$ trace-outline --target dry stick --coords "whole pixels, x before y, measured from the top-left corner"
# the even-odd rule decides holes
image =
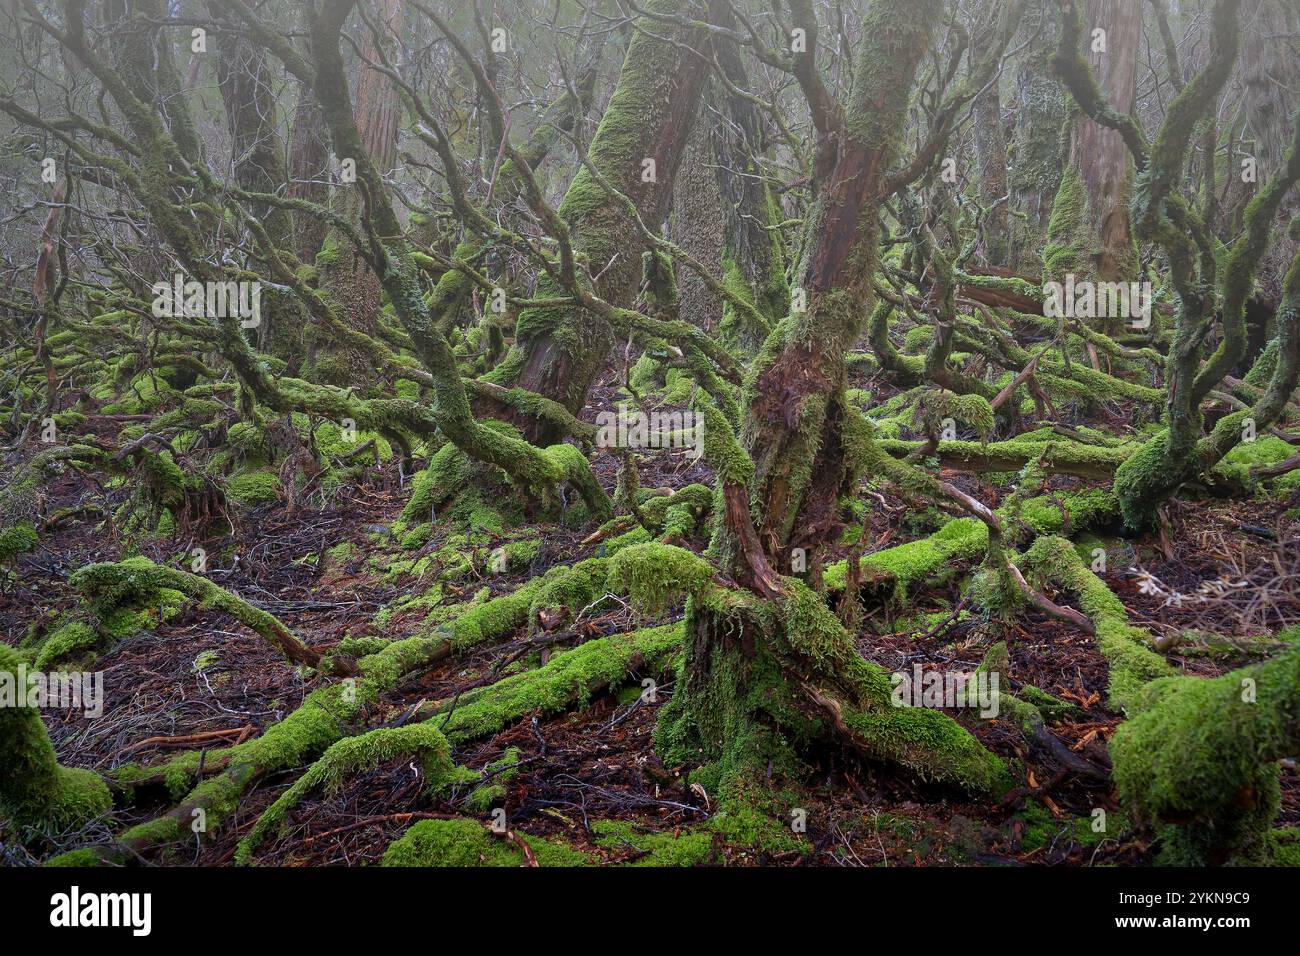
[[[749,510],[747,488],[736,482],[728,481],[724,483],[725,520],[739,538],[741,549],[756,588],[763,597],[771,599],[785,594],[785,589],[776,573],[772,568],[760,543]]]
[[[198,743],[203,743],[231,736],[240,736],[249,732],[253,728],[250,724],[242,727],[177,736],[153,736],[129,745],[119,750],[115,756],[119,756],[126,753],[151,746],[165,746],[178,747]]]
[[[434,819],[449,820],[457,817],[453,814],[430,812],[401,812],[389,814],[365,817],[344,826],[338,827],[322,833],[304,837],[302,841],[302,845],[309,845],[316,841],[374,824],[389,822],[404,823],[414,820]]]
[[[1052,617],[1071,623],[1086,634],[1095,635],[1095,627],[1089,618],[1075,609],[1058,605],[1028,585],[1022,574],[1013,562],[1007,561],[1008,569],[1016,585],[1035,607]]]
[[[1252,477],[1273,477],[1300,468],[1300,452],[1282,461],[1271,465],[1255,465],[1250,467],[1249,472]]]
[[[1012,381],[1001,390],[990,403],[990,407],[995,411],[1015,392],[1018,387],[1033,375],[1041,358],[1055,345],[1059,337],[1059,333],[1036,354],[1015,377]]]
[[[1095,628],[1090,619],[1077,610],[1058,605],[1029,585],[1016,565],[1009,559],[1005,559],[1006,568],[1018,589],[1035,607],[1052,617],[1069,622],[1090,635],[1095,634]],[[991,538],[1001,539],[1001,525],[995,513],[985,505],[948,482],[940,482],[939,486],[946,494],[962,504],[988,527]]]

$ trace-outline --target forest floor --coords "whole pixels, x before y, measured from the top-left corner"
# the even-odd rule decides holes
[[[776,852],[725,843],[721,837],[689,862],[840,866],[984,864],[1144,865],[1150,862],[1149,834],[1131,833],[1107,783],[1069,776],[1027,748],[1011,723],[958,716],[980,741],[1011,764],[1022,785],[996,806],[834,754],[825,754],[801,793],[807,827],[794,848]],[[427,607],[392,610],[399,598],[423,593],[430,583],[389,565],[437,551],[448,533],[443,527],[418,551],[403,550],[389,531],[410,494],[410,479],[391,461],[338,492],[324,508],[275,501],[239,513],[201,542],[182,537],[137,543],[137,553],[172,564],[198,544],[215,556],[211,579],[281,619],[312,647],[329,648],[346,635],[403,637],[426,628]],[[504,806],[515,831],[573,847],[596,863],[650,861],[663,839],[710,818],[710,797],[658,761],[651,738],[659,707],[672,695],[671,673],[634,675],[627,689],[564,713],[525,719],[453,753],[456,762],[480,771],[517,747],[516,767],[505,782]],[[155,762],[187,749],[245,740],[295,708],[322,678],[287,666],[271,647],[226,615],[189,606],[154,629],[120,641],[99,659],[107,695],[101,718],[47,712],[46,723],[63,764],[105,770],[128,760]],[[1266,656],[1258,646],[1201,642],[1198,634],[1259,636],[1300,618],[1300,588],[1282,586],[1249,606],[1231,598],[1173,603],[1141,589],[1131,564],[1150,572],[1167,590],[1192,595],[1207,581],[1232,580],[1271,566],[1294,582],[1300,515],[1298,501],[1176,500],[1165,534],[1127,541],[1102,538],[1130,560],[1113,562],[1104,578],[1138,623],[1159,634],[1184,634],[1169,659],[1190,673],[1211,676]],[[1105,742],[1122,718],[1104,704],[1106,665],[1088,636],[1033,611],[1010,624],[992,623],[955,606],[958,574],[912,595],[906,606],[870,610],[858,630],[861,654],[893,672],[921,666],[974,670],[993,641],[1008,643],[1012,689],[1028,682],[1080,708],[1053,732],[1082,757],[1105,767]],[[468,787],[433,801],[424,794],[422,772],[406,759],[347,778],[337,794],[311,793],[257,852],[258,863],[273,865],[358,865],[378,862],[387,846],[418,819],[486,815],[466,806]],[[16,645],[34,625],[78,604],[67,577],[86,563],[120,559],[130,552],[96,521],[73,521],[43,535],[36,551],[20,556],[0,595],[0,635]],[[447,699],[539,658],[517,642],[509,639],[445,661],[395,689],[383,704],[397,717],[421,701]],[[542,524],[528,529],[542,544],[529,569],[443,584],[446,602],[465,600],[483,587],[505,594],[536,573],[598,553],[599,544],[581,544],[586,532]],[[226,865],[260,813],[293,782],[298,772],[267,778],[212,840],[196,841],[178,860],[199,865]],[[71,470],[44,486],[46,512],[94,500],[110,509],[128,493]],[[909,517],[903,503],[885,493],[867,519],[868,552],[929,533]],[[640,470],[642,487],[677,487],[711,477],[682,450],[647,455]],[[577,627],[590,637],[643,627],[629,607],[606,601]],[[1300,824],[1300,778],[1292,765],[1283,772],[1281,826]],[[990,507],[1010,490],[967,475],[950,477]],[[593,463],[607,490],[613,488],[617,458],[603,453]],[[617,388],[596,388],[586,417],[614,405]],[[120,423],[91,415],[84,429],[112,440]],[[640,677],[658,680],[657,701],[640,700]],[[129,825],[166,809],[161,803],[116,820]],[[1103,834],[1089,826],[1100,807],[1111,821]],[[67,844],[93,842],[96,834],[82,832]],[[220,731],[201,743],[183,738]],[[622,824],[592,829],[597,820]]]

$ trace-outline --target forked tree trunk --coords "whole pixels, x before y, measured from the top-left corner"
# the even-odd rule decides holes
[[[782,571],[792,571],[793,548],[803,548],[815,568],[816,550],[839,531],[839,497],[854,486],[872,448],[869,433],[846,399],[846,353],[860,338],[874,298],[881,210],[889,171],[897,158],[915,73],[941,15],[941,0],[874,0],[867,12],[851,102],[821,138],[815,204],[809,216],[807,252],[796,275],[807,297],[807,311],[786,317],[750,375],[742,440],[756,470],[722,461],[719,476],[725,502],[712,555],[731,577],[749,586],[743,597],[694,601],[688,614],[686,657],[675,695],[662,714],[655,741],[668,761],[709,765],[699,779],[728,795],[747,778],[796,771],[799,750],[829,730],[870,757],[895,762],[929,776],[987,792],[1004,782],[1004,768],[958,725],[936,711],[892,709],[887,674],[859,656],[849,636],[818,594]]]

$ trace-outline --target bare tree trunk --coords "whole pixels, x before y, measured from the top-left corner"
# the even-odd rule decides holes
[[[1055,202],[1045,255],[1044,279],[1063,281],[1064,274],[1103,281],[1125,281],[1135,279],[1139,266],[1129,209],[1135,177],[1132,158],[1120,134],[1083,115],[1077,117],[1072,129],[1066,170]],[[1118,111],[1129,114],[1134,109],[1142,5],[1124,0],[1089,0],[1085,17],[1090,46],[1088,57],[1103,92]],[[1102,323],[1112,331],[1114,322]]]
[[[227,118],[234,178],[246,190],[273,195],[283,195],[286,183],[282,144],[276,124],[275,97],[265,51],[236,32],[222,30],[215,36],[217,80]],[[271,289],[263,301],[262,322],[255,333],[260,346],[296,367],[304,348],[302,313],[290,296]],[[271,244],[286,251],[292,247],[292,221],[289,211],[270,203],[253,206]],[[214,18],[221,22],[221,10],[212,8]]]
[[[329,203],[329,159],[328,138],[320,108],[313,91],[304,85],[300,85],[290,138],[289,165],[290,178],[288,193],[289,197],[307,200],[323,206]],[[293,220],[293,248],[298,260],[311,265],[323,245],[328,229],[327,225],[320,217],[305,213],[295,213]]]
[[[986,264],[994,266],[1008,266],[1011,255],[1011,219],[1010,215],[1007,140],[1002,118],[1000,75],[973,101],[974,141],[978,163],[980,203],[986,210],[983,226],[984,232],[981,250]],[[987,15],[995,13],[990,3],[986,8]],[[974,50],[974,59],[980,59],[980,50]]]
[[[714,168],[714,136],[711,113],[716,109],[715,97],[710,93],[701,105],[702,116],[697,118],[684,150],[682,164],[674,190],[670,237],[697,260],[708,267],[713,278],[721,283],[726,220],[719,177]],[[703,279],[690,270],[682,270],[677,278],[680,317],[710,332],[721,323],[724,300],[705,285]]]
[[[1252,52],[1243,61],[1246,88],[1245,105],[1247,125],[1254,140],[1256,167],[1256,185],[1249,187],[1251,194],[1285,165],[1285,154],[1290,142],[1290,122],[1300,103],[1300,58],[1296,54],[1296,36],[1300,34],[1300,8],[1288,0],[1259,0],[1257,17],[1246,16],[1243,46]],[[1300,211],[1300,197],[1294,190],[1282,202],[1275,224],[1277,231],[1261,263],[1257,280],[1259,292],[1274,305],[1279,301],[1284,277],[1297,248],[1297,238],[1287,236],[1287,225]],[[1229,164],[1229,175],[1240,176],[1241,168],[1238,160]]]

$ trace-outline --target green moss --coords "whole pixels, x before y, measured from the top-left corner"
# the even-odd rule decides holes
[[[17,555],[33,550],[40,539],[32,523],[23,521],[0,531],[0,564],[6,563],[14,559]]]
[[[48,636],[41,646],[33,665],[37,670],[48,670],[63,663],[89,656],[93,660],[94,652],[100,641],[99,635],[85,622],[73,620],[64,624]]]
[[[1269,836],[1274,864],[1278,866],[1291,867],[1300,867],[1300,828],[1291,827],[1271,830]]]
[[[447,715],[442,730],[453,744],[497,731],[530,712],[553,713],[575,705],[582,706],[597,692],[616,687],[627,679],[630,667],[651,673],[677,650],[681,641],[681,625],[668,625],[589,641],[571,650],[556,655],[543,667],[506,678],[489,687],[475,689],[463,694]]]
[[[1087,192],[1078,169],[1069,163],[1064,170],[1054,201],[1048,225],[1047,240],[1043,255],[1044,264],[1043,281],[1063,281],[1066,273],[1082,273],[1091,260],[1087,241],[1088,203]]]
[[[707,587],[714,573],[712,565],[692,552],[680,547],[655,543],[643,543],[619,550],[610,560],[609,587],[626,592],[637,607],[646,613],[655,614],[663,609],[670,595],[686,595],[699,593]]]
[[[647,867],[686,867],[707,863],[714,854],[714,837],[709,832],[662,833],[642,832],[626,821],[596,821],[591,830],[597,835],[596,844],[605,848],[622,852],[633,851],[640,854],[630,861],[630,866]]]
[[[974,518],[963,518],[950,521],[929,537],[889,548],[864,557],[861,563],[865,578],[869,578],[872,570],[893,576],[899,594],[955,561],[974,559],[983,554],[987,546],[988,536],[986,525]],[[847,562],[835,562],[825,569],[823,579],[828,590],[841,592],[846,584]]]
[[[483,775],[486,781],[475,788],[466,799],[466,806],[470,809],[486,813],[492,808],[501,805],[506,796],[508,783],[518,772],[518,764],[521,752],[518,747],[508,747],[502,757],[497,761],[490,763],[485,767]]]
[[[91,848],[80,848],[65,852],[51,858],[44,863],[45,867],[64,868],[94,867],[100,865],[101,861],[99,855]]]
[[[246,506],[277,500],[281,491],[279,475],[275,470],[245,471],[231,476],[227,481],[227,496],[235,503]]]
[[[344,564],[357,559],[359,555],[358,550],[354,544],[348,541],[343,541],[327,549],[326,553],[331,561],[336,564]]]
[[[390,461],[394,455],[391,444],[377,432],[362,430],[356,430],[354,438],[346,439],[344,429],[333,421],[323,421],[317,427],[312,435],[317,449],[325,461],[344,459],[368,441],[374,441],[380,462]],[[295,416],[295,423],[305,430],[307,424],[306,416]]]
[[[1077,595],[1080,608],[1095,625],[1097,649],[1106,657],[1109,667],[1108,695],[1111,706],[1120,709],[1126,708],[1147,681],[1173,674],[1173,668],[1151,648],[1148,633],[1130,624],[1123,604],[1104,582],[1093,574],[1067,540],[1054,536],[1044,536],[1036,541],[1025,554],[1025,565],[1036,574]]]
[[[718,812],[708,821],[707,829],[719,835],[728,846],[770,853],[781,853],[808,849],[807,843],[794,833],[789,824],[788,813],[798,802],[792,794],[775,794],[770,786],[759,786],[748,780],[739,779],[728,782],[718,796]]]
[[[328,794],[337,793],[345,776],[381,766],[400,758],[418,758],[425,775],[425,791],[430,794],[436,793],[456,776],[447,741],[439,729],[430,722],[375,729],[359,736],[346,737],[332,744],[317,761],[257,819],[257,823],[236,849],[235,862],[242,865],[250,863],[255,850],[270,833],[283,825],[290,810],[315,788],[320,787]]]
[[[459,818],[450,820],[427,820],[418,822],[388,847],[381,862],[384,867],[515,867],[524,865],[523,853],[513,843],[493,834],[482,824],[474,820]],[[588,865],[590,861],[586,856],[570,848],[535,837],[525,837],[541,867]]]
[[[606,559],[596,558],[582,561],[570,566],[561,566],[550,569],[543,578],[537,579],[529,600],[527,619],[529,623],[539,625],[543,610],[549,612],[557,624],[561,622],[571,622],[581,610],[603,594],[608,585],[609,563]]]
[[[1069,817],[1059,820],[1052,816],[1044,807],[1037,803],[1029,803],[1019,818],[1023,825],[1021,836],[1021,849],[1027,853],[1053,846],[1065,852],[1073,845],[1088,847],[1095,846],[1109,835],[1104,831],[1094,833],[1091,817]]]
[[[65,767],[59,764],[38,710],[25,705],[27,686],[18,686],[18,670],[24,659],[12,648],[0,642],[0,681],[8,684],[17,699],[0,708],[0,815],[17,825],[56,832],[77,827],[107,812],[113,806],[109,790],[100,776],[88,770]]]
[[[1230,862],[1269,862],[1271,847],[1267,835],[1280,806],[1278,758],[1295,754],[1300,742],[1295,715],[1300,709],[1300,647],[1294,646],[1273,659],[1211,679],[1170,676],[1150,682],[1134,695],[1131,709],[1136,713],[1118,728],[1109,746],[1117,788],[1134,818],[1160,826],[1162,863],[1181,865],[1214,865]]]

